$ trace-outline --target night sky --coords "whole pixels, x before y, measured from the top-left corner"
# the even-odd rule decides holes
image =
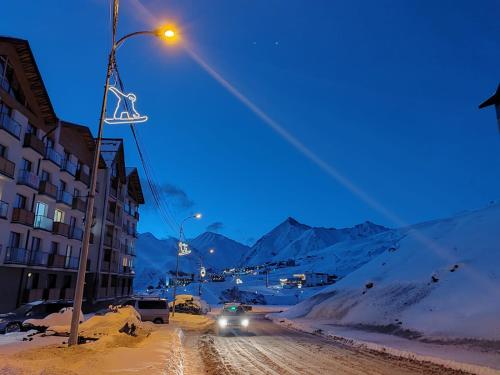
[[[153,28],[165,21],[174,21],[182,31],[182,40],[172,47],[153,37],[140,37],[126,42],[118,51],[118,62],[125,87],[138,95],[137,108],[151,119],[137,128],[157,180],[177,220],[197,211],[204,212],[203,220],[186,225],[187,236],[194,236],[209,228],[248,244],[290,215],[309,225],[344,227],[368,220],[390,227],[448,216],[464,210],[479,208],[500,197],[500,141],[493,109],[479,111],[476,106],[493,93],[500,79],[500,3],[496,1],[458,1],[206,0],[121,0],[119,34]],[[97,129],[110,36],[109,2],[104,0],[40,1],[2,1],[0,34],[29,40],[58,117]],[[149,231],[161,237],[176,234],[158,218],[153,206],[143,207],[139,231]],[[127,164],[141,166],[128,126],[106,127],[105,136],[125,138]]]

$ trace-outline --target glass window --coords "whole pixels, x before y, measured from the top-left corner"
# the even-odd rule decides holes
[[[21,166],[22,166],[22,170],[25,170],[31,172],[32,170],[32,162],[28,160],[23,158]]]
[[[27,204],[27,198],[24,196],[20,194],[16,194],[16,197],[14,203],[14,208],[18,208],[25,209]]]
[[[32,237],[31,246],[31,250],[34,251],[39,251],[41,248],[41,239],[37,237]]]
[[[0,157],[7,158],[7,147],[1,144],[0,145]]]
[[[57,276],[56,274],[48,274],[47,281],[47,288],[56,288]]]
[[[51,246],[50,250],[51,254],[58,254],[59,244],[58,242],[53,241],[51,242]]]
[[[167,309],[167,304],[165,300],[147,300],[141,301],[143,300],[139,301],[138,302],[138,308],[141,309]]]
[[[44,170],[42,170],[41,177],[41,181],[45,181],[49,182],[51,181],[50,174],[50,173]]]
[[[38,202],[36,203],[35,214],[37,216],[42,216],[47,217],[48,211],[48,206],[46,203],[42,202]]]
[[[54,222],[57,222],[64,223],[64,218],[65,214],[64,211],[57,209],[56,208],[54,215]]]
[[[20,246],[20,244],[21,234],[16,232],[10,232],[9,241],[9,245],[10,247],[19,248]]]
[[[26,133],[29,134],[33,134],[35,137],[37,134],[37,128],[35,127],[30,123],[28,123]]]

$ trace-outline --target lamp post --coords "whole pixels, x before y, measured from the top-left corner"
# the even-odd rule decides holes
[[[104,90],[102,100],[100,116],[97,139],[96,139],[91,176],[90,188],[87,201],[84,233],[74,298],[73,308],[70,333],[68,344],[70,346],[78,344],[78,332],[80,316],[84,290],[90,236],[91,232],[91,220],[94,204],[99,160],[104,121],[106,115],[107,97],[109,86],[110,77],[113,71],[116,49],[126,40],[131,37],[138,35],[153,35],[170,39],[175,38],[176,33],[171,29],[160,28],[155,30],[134,32],[126,35],[116,41],[116,27],[118,19],[118,12],[119,0],[114,0],[113,5],[113,20],[112,43],[111,49],[108,56],[108,61],[105,79]]]
[[[181,250],[185,244],[184,239],[184,231],[183,227],[185,222],[190,219],[196,219],[198,220],[202,218],[202,213],[196,213],[195,215],[191,215],[182,220],[179,227],[179,239],[177,252],[176,263],[176,273],[174,283],[173,297],[172,308],[172,316],[175,316],[175,312],[176,296],[178,280],[179,266],[179,259]]]

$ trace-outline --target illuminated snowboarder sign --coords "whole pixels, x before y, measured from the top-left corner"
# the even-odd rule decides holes
[[[134,93],[124,94],[115,87],[111,86],[109,89],[118,99],[112,118],[106,118],[104,121],[108,124],[123,124],[140,123],[144,122],[148,120],[148,116],[141,116],[135,108],[135,103],[137,99]],[[129,110],[127,110],[125,103],[129,103]]]

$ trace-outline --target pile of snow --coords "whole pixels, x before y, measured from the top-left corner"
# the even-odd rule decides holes
[[[500,340],[500,249],[500,204],[495,204],[484,209],[459,215],[448,219],[438,220],[384,233],[362,242],[365,249],[372,241],[372,250],[380,249],[367,262],[351,272],[338,282],[282,314],[286,318],[304,318],[318,320],[327,320],[334,324],[363,327],[414,336],[423,335],[427,337],[454,339],[463,338]]]
[[[68,308],[63,308],[58,312],[50,314],[42,319],[30,319],[26,320],[23,324],[27,326],[31,326],[39,328],[46,328],[54,326],[68,326],[71,324],[71,320],[73,311],[73,307],[66,307]],[[84,316],[81,310],[80,313],[80,323],[84,322]]]

